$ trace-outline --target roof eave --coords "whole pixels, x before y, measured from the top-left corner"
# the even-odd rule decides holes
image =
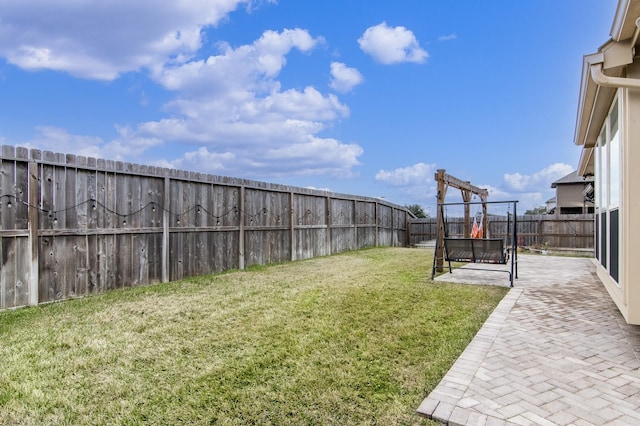
[[[590,73],[590,68],[592,64],[599,63],[604,61],[604,54],[601,52],[584,56],[583,61],[581,81],[578,108],[576,123],[576,127],[574,135],[574,144],[579,145],[586,145],[586,137],[591,119],[593,109],[599,89],[598,85],[592,80]]]
[[[633,36],[636,29],[635,18],[636,17],[640,16],[640,2],[633,0],[619,0],[610,32],[610,34],[613,40],[618,41],[629,39]]]

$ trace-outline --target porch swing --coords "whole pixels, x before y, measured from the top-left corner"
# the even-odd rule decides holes
[[[517,218],[516,207],[517,201],[483,202],[446,203],[438,204],[440,221],[438,228],[437,242],[432,272],[432,279],[435,275],[440,241],[442,241],[443,250],[439,250],[443,253],[443,260],[448,263],[449,272],[452,273],[451,262],[460,262],[478,264],[488,264],[505,265],[511,261],[509,270],[500,269],[476,268],[465,266],[465,269],[473,269],[489,271],[505,272],[509,274],[510,287],[513,287],[513,279],[517,277]],[[479,205],[484,211],[479,211],[474,215],[473,224],[470,234],[466,231],[464,237],[450,236],[449,226],[447,222],[446,207],[464,204],[466,210],[471,205]],[[486,204],[507,204],[507,231],[502,237],[490,237],[486,231]],[[509,211],[513,205],[513,216]]]

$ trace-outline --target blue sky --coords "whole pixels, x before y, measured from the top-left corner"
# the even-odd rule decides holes
[[[617,0],[530,0],[526,1],[364,0],[189,0],[170,2],[155,0],[0,0],[0,144],[14,145],[354,194],[384,198],[397,204],[418,204],[433,213],[436,168],[490,190],[490,200],[520,199],[519,211],[541,205],[554,194],[549,184],[576,168],[580,153],[573,140],[583,55],[595,52],[608,38]],[[459,201],[459,191],[450,189],[446,201]]]

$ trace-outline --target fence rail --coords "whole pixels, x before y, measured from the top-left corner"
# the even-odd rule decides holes
[[[375,246],[403,246],[408,244],[408,213],[405,208],[377,199],[134,164],[2,145],[0,162],[0,309],[36,304],[99,293],[117,288],[144,285],[232,269],[242,269],[252,265],[301,259]]]

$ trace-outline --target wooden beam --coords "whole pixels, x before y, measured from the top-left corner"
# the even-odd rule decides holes
[[[488,195],[488,190],[471,184],[469,181],[464,181],[448,174],[445,169],[438,169],[434,178],[437,184],[437,205],[444,204],[448,187],[451,186],[461,190],[462,194],[462,198],[465,203],[470,202],[473,194],[478,195],[483,203],[486,202]],[[437,272],[443,272],[444,252],[444,219],[441,214],[441,210],[438,206],[437,213],[438,237],[436,242],[435,261]],[[468,238],[470,235],[470,229],[469,225],[470,219],[469,205],[464,205],[464,212],[465,221],[464,228],[464,236]],[[484,220],[483,227],[486,233],[486,204],[483,204]]]
[[[463,181],[453,176],[446,174],[444,170],[440,169],[436,175],[441,172],[443,181],[446,185],[454,187],[463,190],[471,191],[471,192],[480,196],[488,196],[488,190],[473,185],[468,181]]]

